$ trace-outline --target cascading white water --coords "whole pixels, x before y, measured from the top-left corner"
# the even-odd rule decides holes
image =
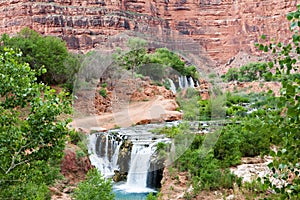
[[[179,88],[182,89],[183,89],[183,83],[181,79],[181,77],[178,77]]]
[[[194,88],[195,86],[198,87],[199,85],[198,81],[196,81],[196,84],[194,81],[192,77],[187,78],[186,76],[182,76],[178,78],[179,88],[181,89],[185,89],[189,87]]]
[[[195,85],[192,77],[189,77],[189,87],[194,88]]]
[[[155,152],[152,149],[152,145],[147,147],[139,145],[133,145],[133,147],[131,155],[130,169],[128,173],[127,182],[127,186],[131,186],[135,188],[139,187],[140,188],[145,188],[146,186],[148,169],[150,165],[150,159],[151,155]]]
[[[166,138],[162,135],[155,135],[149,131],[165,125],[162,124],[152,124],[139,126],[118,129],[103,133],[90,134],[89,139],[89,151],[91,163],[98,169],[100,170],[104,177],[109,178],[119,173],[123,176],[127,171],[127,179],[125,183],[119,182],[114,185],[114,190],[119,192],[132,193],[144,193],[155,192],[155,190],[147,187],[148,183],[152,187],[154,186],[150,184],[158,177],[151,175],[150,166],[153,166],[153,159],[155,156],[156,145],[160,142],[165,142],[167,143],[171,141],[169,138]],[[124,153],[128,156],[124,158]],[[152,180],[151,183],[147,181]]]
[[[176,95],[176,87],[174,83],[171,79],[168,79],[168,80],[170,84],[170,87],[172,88],[170,88],[174,95],[175,93]]]
[[[183,83],[184,87],[184,88],[188,88],[189,86],[188,81],[186,76],[182,76],[182,77],[184,84]]]
[[[113,169],[119,169],[118,165],[117,165],[119,153],[120,148],[122,144],[122,142],[119,142],[119,144],[116,143],[117,145],[114,152],[112,159],[112,165]]]
[[[104,160],[107,162],[109,162],[108,153],[108,144],[109,140],[108,135],[107,133],[105,136],[105,155]]]
[[[108,134],[103,134],[100,136],[105,136],[101,138],[105,138],[105,143],[102,143],[101,139],[98,147],[98,149],[96,149],[97,145],[96,144],[98,135],[94,134],[93,134],[89,136],[89,140],[88,151],[90,156],[89,157],[92,165],[93,165],[102,173],[104,177],[108,178],[113,176],[114,174],[114,170],[118,170],[118,166],[117,164],[120,146],[122,145],[122,142],[120,142],[114,141],[111,137],[110,139]],[[110,159],[109,151],[110,152],[112,150],[113,154]],[[99,155],[98,155],[94,152],[99,152]]]

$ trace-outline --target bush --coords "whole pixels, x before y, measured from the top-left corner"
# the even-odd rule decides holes
[[[157,198],[154,194],[153,196],[153,193],[149,193],[147,196],[146,200],[157,200]]]
[[[107,96],[107,92],[105,88],[101,88],[99,91],[99,93],[102,97],[106,98]]]
[[[222,76],[223,79],[228,82],[230,81],[234,81],[249,82],[257,80],[262,80],[262,79],[266,81],[274,80],[273,75],[272,73],[268,71],[268,64],[266,63],[250,63],[248,64],[243,66],[238,69],[239,68],[230,68],[226,74]]]
[[[8,184],[5,189],[0,192],[0,199],[8,199],[21,200],[25,199],[34,200],[50,200],[51,198],[50,193],[48,187],[44,184],[37,184],[31,183],[27,183],[25,184],[21,184],[13,186]]]
[[[235,165],[240,164],[241,157],[248,156],[252,157],[257,156],[261,154],[265,154],[269,152],[270,145],[270,141],[272,137],[272,131],[264,128],[261,119],[246,118],[241,124],[228,125],[221,130],[221,134],[214,148],[214,154],[216,158],[222,161],[222,166],[227,167]]]
[[[87,174],[86,180],[82,182],[80,182],[77,189],[75,189],[74,194],[74,198],[80,200],[100,200],[98,199],[105,200],[112,200],[114,199],[114,195],[112,192],[112,187],[111,182],[110,180],[106,180],[97,170],[98,169],[91,169]]]
[[[23,55],[20,59],[20,61],[28,63],[30,67],[38,72],[44,67],[47,71],[47,73],[39,75],[39,79],[48,84],[61,84],[65,83],[72,84],[74,80],[74,76],[78,71],[80,67],[80,56],[75,54],[69,53],[67,49],[66,43],[61,39],[57,37],[49,36],[43,36],[35,31],[28,28],[24,28],[15,36],[10,38],[7,34],[2,35],[1,40],[5,47],[8,47],[21,50]]]
[[[71,110],[70,103],[63,92],[58,94],[53,90],[43,84],[37,83],[36,72],[30,69],[28,63],[19,63],[21,52],[16,52],[11,49],[4,48],[5,53],[0,53],[0,97],[0,161],[0,196],[6,195],[3,191],[9,186],[10,194],[15,193],[16,196],[24,196],[20,199],[33,199],[25,195],[31,195],[30,191],[37,189],[36,194],[40,194],[42,200],[44,196],[43,188],[48,185],[52,184],[59,175],[59,163],[63,156],[63,152],[66,142],[66,137],[69,132],[67,125],[71,120],[60,117],[71,114]],[[19,195],[18,190],[23,191]],[[30,184],[35,185],[30,188]]]
[[[239,70],[236,68],[230,68],[225,75],[222,76],[223,79],[229,82],[232,81],[238,80],[239,76]]]
[[[102,83],[101,86],[102,88],[106,88],[107,87],[107,83]]]

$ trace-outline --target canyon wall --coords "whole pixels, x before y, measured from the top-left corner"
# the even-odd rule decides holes
[[[0,33],[6,33],[13,34],[27,26],[45,35],[53,35],[62,37],[67,43],[70,49],[84,51],[95,47],[100,43],[107,40],[108,36],[115,35],[125,30],[136,30],[141,31],[154,26],[155,34],[159,34],[168,29],[176,30],[182,34],[192,38],[203,47],[204,53],[214,60],[218,64],[223,64],[240,52],[255,53],[254,44],[263,33],[267,33],[270,38],[286,41],[289,34],[289,23],[286,19],[286,14],[296,9],[297,0],[0,0]]]

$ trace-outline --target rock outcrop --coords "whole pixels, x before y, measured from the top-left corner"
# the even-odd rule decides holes
[[[83,51],[96,47],[100,43],[106,41],[108,36],[115,35],[125,30],[132,30],[147,31],[151,27],[155,27],[154,34],[159,35],[169,29],[175,30],[194,39],[204,48],[205,54],[209,56],[218,63],[224,64],[234,57],[238,52],[243,51],[250,53],[255,53],[254,44],[263,33],[268,34],[267,38],[274,38],[286,41],[289,34],[289,23],[286,19],[286,14],[296,9],[297,1],[287,0],[265,0],[263,1],[251,0],[175,0],[158,1],[154,0],[126,0],[124,1],[114,0],[20,0],[2,0],[0,3],[0,33],[6,33],[13,34],[19,31],[26,26],[30,27],[45,35],[54,35],[62,37],[67,43],[70,49],[79,50]]]
[[[61,172],[64,176],[68,182],[69,185],[73,185],[76,184],[82,180],[86,179],[85,178],[86,173],[93,167],[90,162],[90,161],[87,156],[78,157],[75,152],[79,149],[77,146],[73,145],[69,145],[64,151],[65,154],[63,159],[61,163]]]

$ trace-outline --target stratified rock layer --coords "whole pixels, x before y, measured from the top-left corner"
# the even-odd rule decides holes
[[[253,44],[257,41],[261,34],[266,33],[271,38],[276,38],[282,40],[287,40],[289,32],[289,23],[285,17],[288,12],[295,10],[297,1],[287,0],[174,0],[80,0],[2,0],[0,3],[0,33],[16,33],[24,27],[28,26],[46,35],[54,35],[59,36],[66,40],[69,48],[76,50],[87,50],[97,46],[101,42],[106,41],[107,36],[114,35],[125,30],[140,30],[144,31],[150,27],[156,27],[157,34],[162,33],[164,29],[169,28],[177,31],[194,39],[204,47],[206,54],[219,63],[225,63],[241,51],[252,53],[256,50]]]

